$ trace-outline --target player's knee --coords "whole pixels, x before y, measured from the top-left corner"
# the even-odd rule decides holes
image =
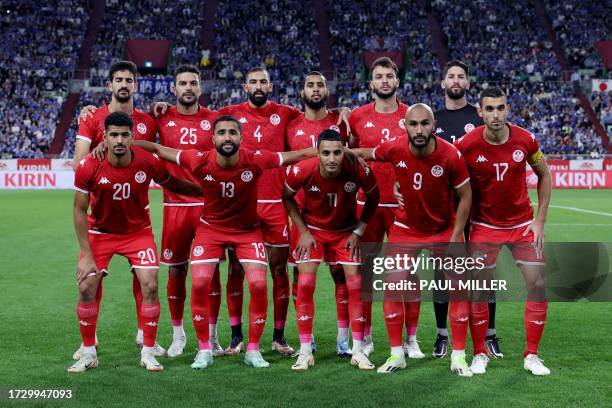
[[[158,286],[157,279],[146,279],[141,282],[141,287],[143,299],[149,301],[155,301],[157,298],[158,290]]]
[[[80,292],[79,301],[82,303],[89,303],[95,300],[99,284],[99,282],[91,282],[86,280],[79,285],[79,294]]]

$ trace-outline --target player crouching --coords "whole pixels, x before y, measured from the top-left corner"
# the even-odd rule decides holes
[[[339,132],[327,129],[320,134],[317,142],[318,156],[299,163],[289,169],[284,190],[284,201],[288,212],[299,233],[299,239],[292,247],[299,272],[296,310],[300,343],[300,349],[296,363],[291,368],[295,371],[306,370],[315,364],[311,348],[314,314],[313,298],[318,267],[321,261],[343,265],[348,289],[349,314],[353,340],[351,364],[363,370],[371,370],[375,368],[363,351],[363,343],[365,328],[365,306],[361,299],[360,250],[360,239],[378,204],[379,193],[375,178],[369,168],[356,161],[352,163],[345,156]],[[366,193],[366,203],[358,223],[356,216],[356,193],[360,188]],[[298,208],[293,196],[301,189],[305,192],[302,214]]]

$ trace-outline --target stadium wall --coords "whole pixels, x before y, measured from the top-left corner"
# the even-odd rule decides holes
[[[72,159],[9,159],[0,161],[0,189],[73,189],[74,173],[72,167]],[[553,182],[553,188],[560,189],[612,189],[612,159],[596,159],[594,160],[548,160]],[[537,188],[537,177],[528,166],[527,171],[527,181],[528,188]],[[153,189],[159,187],[152,184]]]

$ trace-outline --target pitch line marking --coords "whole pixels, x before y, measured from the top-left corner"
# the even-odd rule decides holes
[[[569,210],[584,213],[599,215],[610,217],[612,217],[612,213],[611,213],[589,210],[574,207],[555,205],[549,205],[550,208],[556,208]],[[534,203],[534,205],[538,205],[538,203]]]

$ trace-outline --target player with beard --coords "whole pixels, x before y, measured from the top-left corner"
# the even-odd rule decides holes
[[[209,294],[216,266],[222,257],[227,246],[233,246],[235,255],[245,270],[251,296],[249,306],[249,340],[244,359],[245,364],[258,368],[264,368],[270,366],[261,356],[259,341],[265,325],[267,313],[266,252],[257,211],[258,181],[265,173],[265,169],[279,168],[284,164],[290,164],[316,155],[316,149],[312,148],[295,152],[274,152],[241,148],[241,122],[230,116],[220,116],[213,124],[213,141],[215,148],[207,151],[173,149],[149,142],[139,141],[140,145],[167,161],[175,163],[190,172],[201,184],[205,204],[202,208],[200,222],[197,227],[191,255],[192,282],[191,305],[192,316],[198,339],[198,352],[192,365],[195,370],[209,367],[213,362],[208,321],[210,313]]]
[[[374,61],[370,69],[371,80],[369,86],[375,97],[374,101],[351,112],[350,123],[352,136],[351,147],[366,148],[374,148],[383,143],[405,134],[405,116],[408,106],[398,101],[396,94],[400,84],[399,77],[399,71],[395,63],[389,57],[381,57]],[[389,234],[394,221],[394,213],[398,205],[393,190],[395,177],[392,164],[387,163],[375,163],[371,165],[380,190],[380,201],[376,212],[362,238],[363,243],[382,243],[385,236]],[[420,351],[416,338],[419,310],[415,308],[410,315],[416,318],[410,321],[406,328],[409,338],[406,348],[410,358],[423,358],[424,354]],[[367,323],[364,350],[367,356],[374,349],[371,334],[371,303],[367,309]],[[358,210],[363,210],[364,197],[361,192],[358,196]]]
[[[185,333],[183,327],[183,318],[186,293],[186,279],[191,246],[204,202],[199,198],[178,195],[164,188],[161,263],[168,265],[168,274],[167,295],[173,331],[173,341],[167,352],[169,357],[175,357],[182,354],[186,343]],[[178,149],[189,149],[208,150],[212,148],[212,124],[219,113],[199,106],[198,101],[201,94],[200,71],[194,65],[179,65],[175,71],[172,89],[177,99],[176,105],[169,108],[157,121],[159,129],[160,145]],[[209,322],[210,340],[213,356],[219,356],[224,354],[217,340],[216,321],[212,316],[217,317],[221,299],[220,279],[215,279],[212,285],[209,302],[211,310],[211,317]],[[168,164],[169,172],[178,177],[198,183],[188,171],[174,164]],[[217,272],[216,278],[220,278]]]
[[[430,107],[420,103],[411,106],[406,113],[406,135],[395,138],[374,148],[354,150],[364,159],[390,163],[398,181],[405,206],[396,211],[394,224],[388,238],[388,243],[395,245],[386,256],[394,256],[399,249],[401,254],[416,257],[424,249],[430,250],[434,256],[444,256],[447,248],[439,243],[463,242],[463,231],[470,211],[472,196],[466,164],[455,147],[434,135],[436,123]],[[402,346],[402,327],[418,319],[411,315],[420,303],[420,293],[398,293],[400,294],[385,293],[383,308],[391,349],[391,357],[378,369],[378,373],[389,374],[406,367],[405,352]],[[465,342],[470,308],[466,299],[451,299],[451,327],[455,342],[451,370],[461,376],[470,377],[472,373],[465,361]],[[396,273],[390,273],[384,277],[392,283],[409,278],[407,270]],[[460,198],[455,210],[454,193]]]
[[[345,128],[341,129],[337,126],[339,115],[335,112],[331,112],[325,107],[329,93],[325,76],[321,72],[313,71],[305,75],[304,85],[300,95],[304,103],[304,113],[291,121],[287,127],[285,136],[287,146],[293,151],[317,146],[317,137],[324,130],[331,129],[340,132],[342,143],[346,146],[347,138]],[[345,357],[351,356],[351,350],[349,346],[349,326],[348,291],[342,265],[330,265],[330,271],[335,284],[335,292],[338,330],[337,339],[337,355]],[[294,267],[292,290],[294,302],[297,296],[298,268]],[[298,231],[292,224],[290,234],[290,240],[293,248],[297,240]],[[302,209],[304,194],[300,189],[295,198],[298,205]],[[296,265],[292,252],[289,256],[289,264]],[[313,340],[312,350],[316,350]]]
[[[75,152],[73,164],[74,169],[82,159],[92,150],[100,152],[104,150],[104,136],[105,132],[104,121],[108,115],[114,112],[124,112],[131,116],[134,123],[134,129],[133,136],[135,140],[145,140],[154,141],[157,133],[157,125],[154,118],[149,114],[133,107],[133,96],[137,88],[137,77],[138,73],[136,65],[130,61],[119,61],[110,67],[108,87],[112,94],[111,102],[98,108],[91,106],[84,107],[81,112],[75,145]],[[140,305],[142,298],[140,291],[140,285],[136,274],[133,274],[133,289],[138,317],[138,331],[136,337],[136,344],[141,348],[143,343],[143,324],[140,315]],[[154,356],[164,356],[165,350],[156,342],[154,352]],[[103,286],[101,282],[96,297],[98,305],[102,296]],[[81,357],[82,344],[72,357],[76,360]]]

